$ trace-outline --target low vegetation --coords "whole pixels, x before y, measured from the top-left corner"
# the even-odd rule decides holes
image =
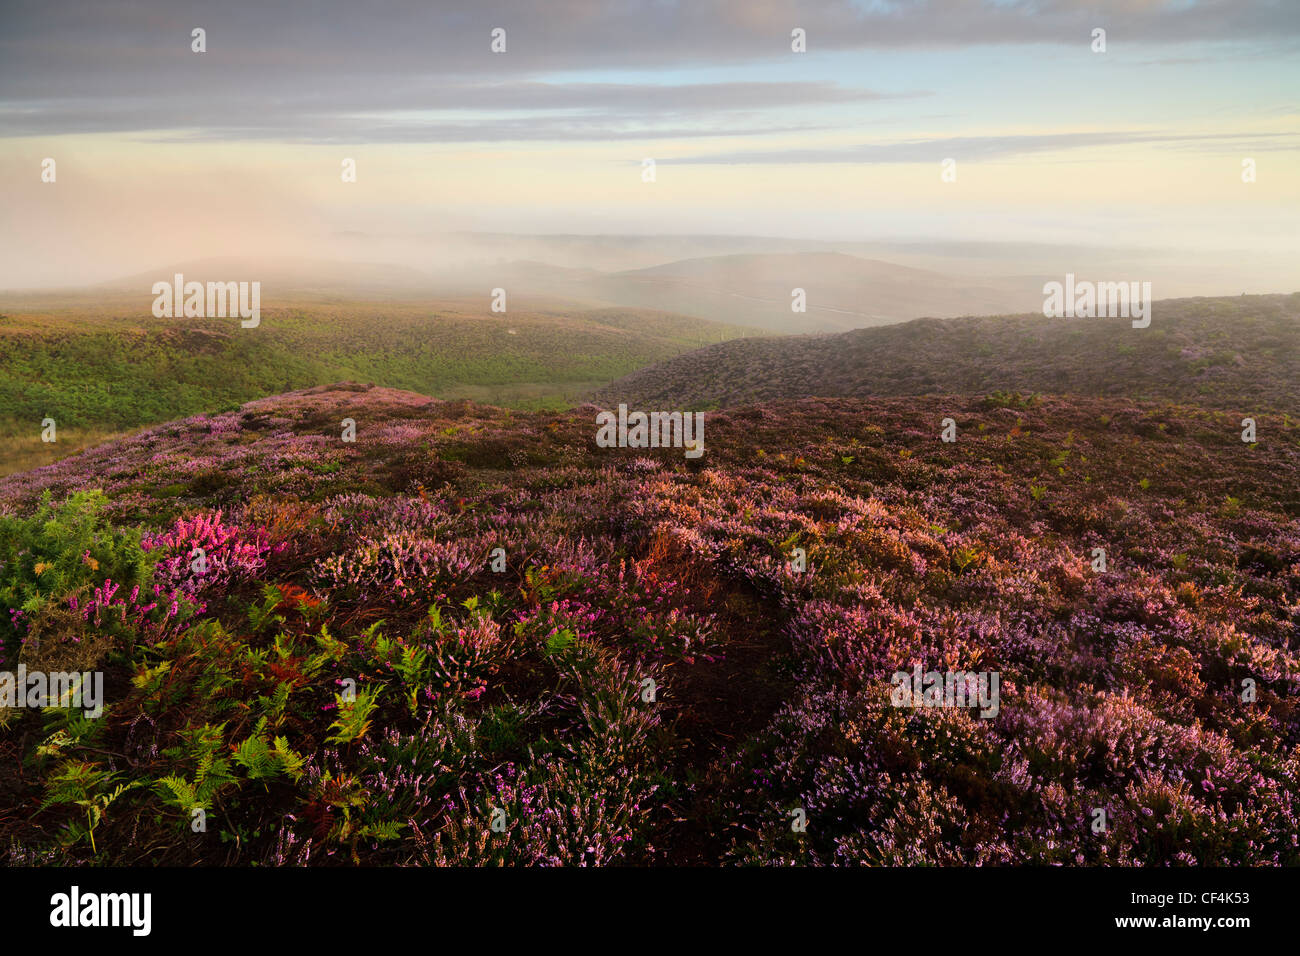
[[[504,410],[357,384],[303,391],[166,424],[0,484],[0,595],[12,610],[0,624],[5,668],[103,669],[108,693],[100,720],[70,709],[6,710],[0,736],[0,845],[12,862],[238,864],[458,863],[1299,864],[1300,429],[1282,414],[1260,413],[1256,444],[1242,443],[1237,415],[1176,404],[1007,394],[777,401],[707,415],[706,455],[596,448],[593,406],[567,412]],[[916,666],[1000,673],[999,712],[892,706],[890,675]],[[954,419],[957,441],[940,441],[942,419]],[[356,421],[356,442],[341,440],[343,418]]]
[[[1129,319],[1049,318],[1038,315],[943,319],[927,319],[833,335],[748,339],[715,345],[636,372],[594,393],[596,401],[647,408],[712,408],[785,398],[1012,392],[1061,394],[1174,401],[1248,413],[1263,409],[1294,413],[1300,405],[1300,294],[1156,301],[1149,328],[1132,328]]]
[[[111,434],[194,414],[232,409],[247,400],[346,379],[516,407],[562,407],[600,384],[718,338],[741,334],[742,329],[660,312],[620,309],[515,308],[503,315],[489,312],[484,301],[449,301],[426,306],[400,302],[321,304],[264,308],[258,328],[242,329],[237,319],[154,319],[146,309],[111,298],[107,306],[88,308],[59,301],[60,309],[41,312],[30,302],[0,317],[0,474],[46,464]],[[42,442],[42,421],[54,419],[58,441]]]

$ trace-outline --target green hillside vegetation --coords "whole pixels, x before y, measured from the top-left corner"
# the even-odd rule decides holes
[[[7,438],[0,459],[0,474],[42,465],[116,433],[197,413],[221,411],[255,398],[346,379],[411,390],[444,398],[464,398],[518,408],[562,407],[593,388],[638,369],[717,340],[754,331],[666,313],[634,309],[567,309],[559,303],[515,305],[505,314],[490,313],[485,299],[440,301],[432,304],[393,302],[311,302],[262,308],[260,326],[244,330],[237,319],[156,319],[139,303],[106,294],[97,306],[61,298],[45,311],[33,300],[0,306],[0,436]],[[56,421],[59,441],[47,445],[40,440],[41,421],[49,416]]]

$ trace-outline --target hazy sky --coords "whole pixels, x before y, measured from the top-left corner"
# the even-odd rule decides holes
[[[518,2],[246,2],[0,0],[0,288],[98,280],[204,255],[354,255],[419,265],[426,234],[465,229],[533,233],[720,233],[828,239],[941,238],[1156,247],[1181,250],[1251,277],[1251,291],[1300,290],[1300,0],[982,0],[776,2],[772,0],[522,0]],[[356,159],[357,183],[341,182],[343,159]],[[794,28],[806,30],[807,53],[790,51]],[[506,30],[506,53],[490,51],[495,27]],[[46,157],[57,161],[57,182],[40,181]],[[191,51],[193,29],[206,30],[206,53]],[[1106,53],[1092,52],[1094,28],[1106,29]],[[956,160],[956,182],[943,182],[940,163]],[[656,161],[656,182],[642,182],[644,158]],[[1257,182],[1242,183],[1245,158],[1256,163]]]

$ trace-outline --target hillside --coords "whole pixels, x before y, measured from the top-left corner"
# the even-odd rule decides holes
[[[1287,296],[1250,296],[1156,301],[1150,328],[1134,329],[1128,319],[1048,319],[1039,314],[945,320],[928,319],[834,335],[753,339],[715,345],[636,372],[594,393],[594,400],[611,406],[620,402],[647,409],[714,408],[779,398],[912,395],[947,391],[981,393],[1008,391],[1161,399],[1244,411],[1265,408],[1294,412],[1300,405],[1300,293]]]
[[[830,250],[796,251],[798,244],[735,240],[731,247],[770,246],[790,250],[669,258],[674,253],[709,246],[665,240],[636,243],[609,236],[603,254],[596,252],[601,243],[504,243],[491,251],[471,237],[447,238],[420,268],[374,262],[281,257],[255,260],[225,257],[180,262],[78,289],[0,292],[0,311],[35,312],[81,307],[138,303],[155,282],[180,273],[192,280],[243,278],[260,281],[264,304],[329,306],[343,302],[424,304],[485,298],[496,288],[506,288],[511,295],[571,309],[619,308],[632,311],[664,311],[708,321],[788,334],[835,331],[903,321],[918,317],[1002,313],[1034,307],[1041,299],[1042,277],[983,275],[979,277],[915,267]],[[806,290],[806,312],[791,311],[792,289]],[[608,268],[612,263],[651,262],[639,268]],[[587,254],[574,265],[565,265],[579,248]]]
[[[236,319],[155,319],[150,312],[152,298],[138,293],[69,298],[71,293],[0,302],[0,473],[41,465],[111,435],[187,415],[230,408],[254,398],[349,378],[451,398],[462,397],[508,405],[559,405],[631,371],[746,330],[651,310],[582,308],[560,302],[510,297],[505,315],[490,312],[488,295],[426,302],[352,300],[320,294],[303,300],[263,297],[260,326],[244,330]],[[56,420],[58,442],[41,442],[42,421],[48,417]]]
[[[675,259],[636,269],[602,271],[589,266],[565,267],[553,262],[557,254],[539,250],[547,259],[525,258],[474,262],[451,268],[435,264],[423,281],[443,296],[501,287],[536,296],[546,296],[594,306],[656,309],[783,334],[836,331],[899,322],[922,316],[955,316],[1009,312],[1032,308],[1041,303],[1042,277],[971,276],[924,269],[832,251],[741,253]],[[792,289],[805,289],[806,312],[792,312]],[[394,275],[394,295],[404,288]],[[281,282],[294,283],[294,273],[287,273]],[[587,262],[602,262],[605,258],[594,254]],[[368,273],[358,276],[357,283],[370,278]]]
[[[601,276],[576,285],[585,298],[661,308],[709,319],[739,323],[788,334],[835,331],[900,322],[922,316],[959,316],[1020,311],[1041,304],[1042,278],[1023,277],[972,278],[907,267],[883,261],[830,252],[776,254],[747,254],[696,258]],[[792,312],[792,289],[805,290],[806,312]]]
[[[13,863],[292,864],[405,863],[1299,864],[1300,796],[1300,426],[1278,414],[1260,414],[1258,443],[1243,444],[1237,414],[1103,397],[1007,401],[982,395],[781,401],[708,415],[704,458],[689,461],[679,449],[598,449],[594,409],[525,413],[347,383],[250,402],[240,409],[176,421],[0,483],[0,599],[16,611],[0,621],[0,657],[38,670],[106,670],[103,719],[57,709],[0,711],[0,843]],[[895,706],[890,675],[919,667],[1000,675],[1000,700],[985,717],[971,708]],[[957,442],[937,440],[942,417],[957,423]],[[342,419],[356,421],[356,442],[340,440]]]

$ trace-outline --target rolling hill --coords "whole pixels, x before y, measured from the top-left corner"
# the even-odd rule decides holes
[[[768,331],[797,334],[841,330],[896,322],[923,316],[952,316],[1017,311],[1040,304],[1043,278],[951,274],[831,251],[772,251],[671,259],[632,269],[608,269],[589,264],[622,261],[623,256],[603,257],[584,245],[590,256],[583,264],[562,264],[574,251],[563,244],[557,250],[505,243],[497,252],[533,250],[546,258],[486,256],[482,249],[468,242],[463,250],[449,244],[421,268],[370,262],[281,257],[255,260],[227,257],[176,263],[80,289],[0,292],[0,310],[37,312],[82,306],[92,298],[102,305],[125,307],[144,298],[154,283],[180,273],[196,281],[258,280],[264,304],[331,305],[346,302],[401,302],[420,305],[450,299],[485,300],[499,287],[517,298],[549,302],[553,307],[649,309]],[[650,242],[632,260],[677,250],[680,243]],[[805,289],[807,311],[791,311],[791,289]]]
[[[1157,300],[1150,328],[1134,329],[1127,319],[1048,319],[1039,314],[955,319],[927,319],[833,335],[767,338],[733,341],[690,352],[632,374],[593,393],[594,400],[609,406],[622,402],[647,408],[715,408],[780,398],[915,395],[938,392],[990,393],[1015,391],[1171,400],[1248,412],[1262,408],[1294,412],[1300,407],[1300,295]]]
[[[922,316],[955,316],[1016,311],[1041,306],[1042,277],[1004,277],[978,278],[947,274],[834,252],[794,252],[697,257],[639,269],[608,273],[573,270],[525,268],[524,264],[506,264],[498,272],[524,288],[583,300],[655,308],[784,333],[827,332],[894,323]],[[792,289],[805,291],[806,312],[792,312]]]
[[[898,322],[922,316],[962,316],[1025,310],[1041,303],[1043,278],[1029,277],[972,278],[956,276],[838,253],[797,253],[780,255],[738,255],[692,259],[604,277],[594,285],[627,304],[662,303],[660,307],[721,321],[724,316],[769,330],[794,333],[843,330]],[[792,313],[792,289],[805,290],[807,312]]]

